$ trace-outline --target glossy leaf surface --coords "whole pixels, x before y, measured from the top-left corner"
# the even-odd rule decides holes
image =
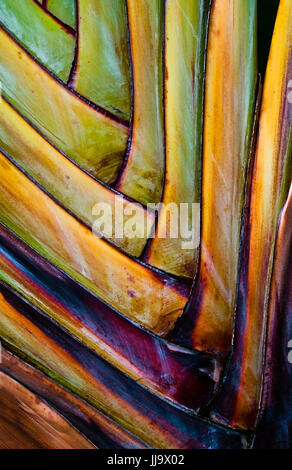
[[[55,16],[68,25],[75,29],[76,27],[76,4],[75,0],[45,0],[46,4],[46,8]]]
[[[176,403],[193,410],[197,410],[206,404],[211,397],[215,389],[221,368],[221,364],[212,358],[195,352],[191,352],[150,334],[129,322],[92,295],[31,250],[0,225],[0,279],[53,319],[95,352],[132,378],[156,393]],[[136,344],[140,345],[140,354],[136,354]],[[166,372],[165,367],[166,362],[168,366]]]
[[[70,85],[82,95],[91,101],[98,104],[112,113],[117,115],[123,119],[128,120],[130,116],[131,99],[130,92],[130,72],[127,36],[127,23],[125,2],[121,0],[78,0],[78,44],[77,59]]]
[[[110,182],[115,179],[117,171],[125,149],[128,133],[128,129],[123,125],[90,106],[83,100],[71,92],[55,79],[44,69],[2,29],[0,29],[0,39],[1,43],[0,56],[0,76],[4,96],[35,126],[55,145],[82,167],[105,182]]]
[[[151,244],[147,257],[149,264],[176,275],[182,276],[193,277],[196,271],[200,233],[200,211],[199,207],[201,192],[201,144],[203,109],[203,90],[205,67],[206,36],[207,32],[209,1],[168,0],[165,4],[165,66],[164,77],[165,99],[164,103],[165,115],[165,132],[166,164],[164,190],[162,201],[164,205],[159,214],[157,233]],[[180,222],[173,227],[171,208]],[[165,234],[165,238],[161,238],[161,233]],[[175,30],[176,34],[171,33]]]
[[[0,147],[24,170],[63,205],[66,209],[70,211],[89,227],[92,228],[97,220],[102,208],[107,205],[111,209],[106,212],[107,220],[103,217],[105,228],[109,223],[112,230],[108,237],[113,244],[130,254],[136,256],[140,255],[145,245],[154,223],[154,216],[150,213],[145,211],[142,207],[127,200],[121,195],[97,181],[81,170],[60,152],[51,145],[19,114],[9,104],[3,97],[0,103]],[[137,215],[136,220],[140,221],[140,225],[135,228],[140,237],[129,238],[125,229],[130,217],[125,213],[131,214],[135,211]],[[116,214],[119,210],[125,216],[120,228],[125,235],[121,237],[116,236],[116,223],[120,213]]]
[[[163,99],[163,3],[159,0],[147,0],[140,2],[133,0],[127,0],[127,5],[132,68],[133,105],[132,128],[128,146],[127,157],[117,188],[122,192],[144,204],[160,202],[162,192],[164,165]]]
[[[270,286],[274,259],[274,250],[279,214],[285,202],[291,181],[291,132],[292,106],[289,102],[287,93],[291,70],[292,22],[292,5],[290,1],[282,0],[279,9],[266,73],[259,127],[259,132],[252,183],[249,215],[244,236],[244,248],[238,297],[237,317],[235,328],[234,349],[229,369],[219,402],[215,412],[220,420],[242,428],[251,428],[255,426],[261,394],[263,360]]]
[[[211,447],[240,448],[247,443],[238,433],[224,429],[197,417],[188,414],[170,405],[147,391],[136,382],[129,379],[107,363],[96,356],[46,320],[3,287],[0,299],[0,329],[1,335],[13,349],[25,356],[28,361],[36,365],[48,374],[79,395],[127,429],[149,444],[159,448],[206,448]],[[44,347],[39,348],[40,342]]]
[[[13,449],[90,449],[95,448],[53,409],[26,388],[2,372],[0,372],[0,427],[1,431],[0,442],[0,449],[8,448]]]
[[[152,271],[147,267],[124,255],[96,236],[86,227],[73,218],[30,180],[2,154],[0,154],[0,169],[1,173],[0,190],[0,220],[37,251],[73,277],[77,281],[84,285],[106,302],[127,316],[138,321],[143,325],[159,335],[165,335],[173,325],[182,312],[187,299],[187,290],[173,279]],[[146,301],[151,296],[151,304]]]
[[[74,56],[75,44],[75,39],[72,32],[56,21],[41,8],[37,3],[32,0],[1,0],[0,5],[0,23],[4,25],[13,36],[41,63],[65,83],[69,77]]]
[[[256,60],[256,2],[252,0],[214,0],[211,13],[207,58],[204,124],[202,199],[202,220],[201,255],[198,279],[195,284],[191,302],[182,325],[182,333],[178,333],[182,342],[186,342],[192,347],[225,355],[230,351],[232,334],[236,292],[240,242],[241,221],[243,210],[244,193],[253,125],[257,75]]]

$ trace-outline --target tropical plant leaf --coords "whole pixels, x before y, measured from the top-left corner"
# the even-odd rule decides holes
[[[159,213],[157,233],[150,246],[146,259],[152,265],[163,270],[179,276],[193,277],[196,271],[198,255],[198,246],[195,241],[199,238],[199,229],[195,237],[194,226],[199,228],[201,185],[201,144],[203,108],[203,89],[205,66],[206,37],[210,2],[201,0],[190,2],[186,0],[178,2],[170,0],[165,3],[165,59],[164,77],[165,99],[165,141],[166,163],[164,189],[162,201],[164,205]],[[182,222],[180,229],[184,229],[185,233],[178,232],[176,237],[171,233],[171,208],[178,212],[178,216]],[[185,221],[183,217],[183,211],[180,204],[184,204],[186,210]],[[161,237],[160,233],[166,233],[165,239]],[[196,219],[192,210],[196,208]],[[191,238],[188,248],[186,240]],[[172,34],[172,30],[176,30],[176,35]],[[197,206],[193,207],[196,202]]]
[[[62,22],[70,26],[76,30],[76,4],[75,0],[44,0],[44,4],[48,11],[52,13],[55,17],[59,18]]]
[[[259,126],[259,130],[251,192],[250,208],[244,238],[243,264],[241,271],[235,332],[234,349],[224,387],[215,412],[218,416],[218,420],[226,422],[238,427],[249,429],[255,427],[261,395],[264,339],[266,334],[268,305],[271,279],[274,260],[274,249],[279,215],[287,197],[291,180],[291,131],[292,107],[288,100],[289,71],[291,70],[292,20],[292,3],[284,0],[280,4],[266,74]]]
[[[0,225],[0,428],[0,447],[147,449],[236,449],[290,446],[291,442],[291,270],[291,155],[292,79],[291,75],[292,1],[280,0],[263,92],[257,72],[257,51],[263,71],[268,41],[263,38],[263,3],[252,0],[17,0],[2,0],[0,4]],[[257,32],[257,9],[261,15]]]
[[[43,447],[54,449],[91,449],[96,448],[81,435],[53,409],[44,402],[39,399],[29,390],[2,372],[0,372],[0,408],[1,412],[0,417],[0,425],[1,429],[5,428],[5,436],[1,435],[0,440],[0,448],[9,448],[37,449]]]
[[[5,155],[0,153],[0,167],[2,176],[0,184],[1,197],[0,202],[0,220],[37,251],[49,260],[69,274],[76,280],[98,295],[101,299],[120,311],[127,316],[139,322],[157,334],[164,335],[168,332],[182,312],[187,299],[187,289],[174,280],[164,275],[153,272],[146,266],[122,254],[103,240],[99,238],[74,218],[35,185],[33,181],[26,177]],[[151,295],[151,307],[145,300]]]
[[[133,0],[126,1],[128,15],[131,58],[133,97],[134,108],[132,117],[133,121],[126,159],[118,182],[117,189],[143,204],[159,202],[161,197],[164,171],[163,99],[163,3],[159,0],[147,0],[140,2]]]
[[[209,401],[217,384],[221,369],[221,365],[217,360],[199,353],[189,351],[154,336],[132,324],[72,280],[30,249],[0,225],[0,280],[24,297],[27,301],[41,310],[103,358],[135,380],[156,393],[191,410],[197,410]],[[139,355],[136,354],[136,344],[140,345],[141,351]],[[165,369],[165,360],[168,365],[167,373]]]
[[[0,364],[0,370],[18,382],[34,392],[57,410],[89,439],[92,443],[98,447],[119,449],[117,448],[144,449],[150,447],[120,427],[113,421],[64,388],[42,373],[3,348],[2,351],[2,361]]]
[[[61,80],[66,82],[69,78],[74,57],[75,43],[74,35],[71,30],[56,21],[42,8],[35,2],[31,0],[19,0],[16,2],[13,0],[2,0],[0,4],[0,24],[4,25],[11,34],[18,40],[20,44],[30,52],[40,63],[46,67]]]
[[[211,444],[216,447],[241,448],[245,443],[241,436],[231,430],[227,432],[222,428],[174,407],[142,388],[138,383],[131,380],[77,342],[70,336],[64,334],[58,327],[39,316],[38,312],[30,307],[2,286],[0,300],[0,335],[16,353],[62,384],[116,421],[121,426],[132,432],[147,443],[159,448],[208,448]]]
[[[70,85],[82,95],[125,120],[129,120],[131,104],[130,85],[130,79],[125,2],[121,0],[109,0],[105,2],[101,0],[78,0],[78,47],[76,61],[72,70]]]
[[[0,53],[0,78],[3,89],[3,94],[16,109],[45,135],[49,140],[86,170],[106,182],[111,182],[115,179],[125,148],[129,130],[124,125],[109,117],[104,113],[90,105],[64,86],[45,70],[0,27],[0,38],[2,46]]]
[[[207,58],[204,127],[203,175],[202,188],[202,231],[200,267],[190,305],[177,335],[184,342],[195,348],[225,355],[230,351],[231,344],[236,293],[241,226],[247,169],[251,148],[251,139],[253,127],[257,77],[256,54],[256,3],[252,0],[214,0],[211,14]]]
[[[292,186],[288,198],[281,213],[278,230],[270,297],[265,362],[263,378],[263,399],[259,416],[255,444],[256,448],[289,448],[292,425],[291,418],[291,392],[292,378],[291,374],[292,324],[291,318],[292,312],[292,290],[291,285],[292,275],[291,271],[292,237]]]
[[[154,223],[154,215],[148,212],[138,205],[133,203],[100,182],[95,180],[79,169],[68,158],[55,148],[20,115],[3,97],[0,104],[0,146],[26,172],[61,204],[75,215],[91,229],[97,219],[93,209],[96,205],[109,206],[108,218],[112,228],[112,233],[108,237],[112,243],[133,256],[140,256],[144,248]],[[140,236],[135,238],[129,238],[124,230],[130,216],[124,215],[122,228],[125,233],[123,238],[116,237],[116,208],[124,213],[136,212],[137,218],[142,223],[136,228]]]

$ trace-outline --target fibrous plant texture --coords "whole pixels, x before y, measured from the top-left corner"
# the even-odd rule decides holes
[[[259,40],[258,22],[262,12],[255,0],[0,0],[0,331],[1,351],[0,374],[0,407],[0,448],[232,449],[292,447],[291,389],[292,385],[292,185],[292,0],[280,0],[265,75],[258,74]]]

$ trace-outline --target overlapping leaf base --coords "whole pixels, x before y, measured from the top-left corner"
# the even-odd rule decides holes
[[[257,73],[257,2],[253,0],[0,0],[0,77],[3,95],[0,104],[0,328],[1,350],[0,375],[0,447],[21,448],[234,449],[257,448],[270,447],[290,447],[292,438],[291,395],[292,374],[287,349],[290,340],[292,307],[291,238],[291,159],[292,81],[292,1],[281,0],[261,99],[261,85]],[[167,205],[177,206],[180,222],[180,204],[189,205],[184,230],[192,229],[192,204],[201,204],[195,222],[201,226],[200,245],[184,247],[185,235],[181,232],[173,239]],[[97,203],[111,208],[103,223],[113,222],[114,230],[98,237],[94,229]],[[122,224],[125,236],[121,237],[118,228],[121,212],[126,214]],[[129,227],[141,236],[132,238]],[[163,208],[152,207],[161,202]]]

